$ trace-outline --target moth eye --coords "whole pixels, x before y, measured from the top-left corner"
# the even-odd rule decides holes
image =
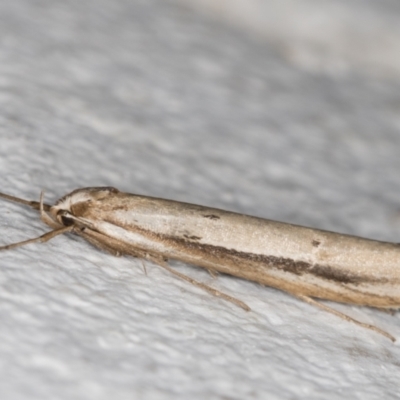
[[[73,219],[72,219],[68,217],[63,215],[62,217],[61,215],[61,220],[63,225],[66,226],[70,226],[74,224],[74,223]]]
[[[57,218],[60,223],[65,226],[70,226],[74,224],[74,220],[72,218],[68,217],[68,212],[64,210],[60,210],[57,214]]]

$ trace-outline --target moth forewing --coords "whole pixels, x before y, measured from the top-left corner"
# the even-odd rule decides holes
[[[216,295],[224,298],[246,309],[249,307],[240,301],[181,274],[166,265],[166,259],[174,259],[194,264],[198,266],[278,288],[308,302],[367,328],[372,329],[394,340],[392,336],[380,329],[355,320],[316,301],[317,298],[352,304],[394,309],[400,307],[400,247],[395,244],[376,241],[273,221],[197,205],[124,193],[109,187],[78,189],[63,197],[54,206],[43,205],[43,199],[39,202],[32,202],[0,194],[5,199],[18,202],[40,210],[42,220],[54,229],[51,233],[23,242],[23,244],[47,239],[68,231],[78,234],[95,246],[116,255],[124,254],[149,259],[178,276]]]
[[[105,214],[95,224],[97,231],[123,242],[150,252],[154,252],[166,258],[176,259],[268,285],[299,294],[356,304],[380,307],[398,307],[400,303],[399,279],[400,275],[400,249],[398,245],[281,223],[215,209],[159,199],[124,194],[124,208],[117,206],[114,212]],[[109,201],[105,200],[102,206],[106,209],[111,209]]]

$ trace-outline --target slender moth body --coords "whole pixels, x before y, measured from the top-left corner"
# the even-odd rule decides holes
[[[394,336],[374,326],[362,323],[315,300],[320,299],[384,309],[396,309],[400,307],[400,245],[377,241],[253,217],[232,212],[174,201],[125,193],[109,186],[78,189],[63,197],[51,206],[43,203],[43,194],[39,202],[25,200],[0,193],[0,197],[39,209],[42,221],[54,229],[40,237],[5,246],[0,249],[8,249],[36,241],[46,241],[62,233],[71,232],[81,236],[95,246],[116,255],[129,255],[151,260],[178,276],[212,293],[235,303],[245,309],[249,309],[246,304],[177,272],[166,264],[167,259],[178,260],[208,269],[211,273],[218,272],[231,275],[283,290],[307,302],[355,323],[380,333],[395,341]]]

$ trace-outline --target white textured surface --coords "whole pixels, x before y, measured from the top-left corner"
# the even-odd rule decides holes
[[[11,0],[0,3],[0,135],[1,191],[36,200],[44,188],[49,202],[79,186],[113,185],[122,190],[204,204],[270,218],[399,242],[400,83],[364,79],[358,75],[336,78],[313,75],[287,65],[273,50],[225,27],[210,22],[173,3],[158,1],[49,1]],[[175,262],[177,268],[245,301],[253,310],[250,314],[200,291],[147,263],[147,277],[139,260],[105,255],[74,236],[62,236],[44,244],[31,245],[0,254],[0,387],[2,400],[39,399],[241,399],[245,398],[294,399],[390,399],[398,397],[399,347],[383,337],[326,314],[273,289],[223,276],[214,281],[207,273]],[[1,200],[0,205],[1,243],[15,242],[47,231],[35,212]],[[347,313],[383,328],[400,338],[400,318],[372,310],[334,305]]]

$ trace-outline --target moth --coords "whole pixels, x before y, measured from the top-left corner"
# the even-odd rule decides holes
[[[31,201],[0,193],[0,197],[29,206],[39,211],[41,220],[53,230],[39,237],[1,247],[0,251],[35,242],[44,242],[58,235],[69,232],[79,235],[96,247],[117,256],[126,255],[150,260],[177,276],[215,295],[230,301],[246,310],[251,310],[245,303],[176,271],[167,264],[167,260],[178,260],[207,269],[212,275],[223,273],[282,290],[306,302],[354,323],[379,333],[394,341],[394,337],[378,327],[361,322],[318,301],[320,299],[381,309],[396,309],[400,307],[400,245],[377,241],[274,221],[203,206],[121,192],[113,187],[89,187],[75,190],[60,199],[53,205],[44,204],[42,191],[39,202]]]

